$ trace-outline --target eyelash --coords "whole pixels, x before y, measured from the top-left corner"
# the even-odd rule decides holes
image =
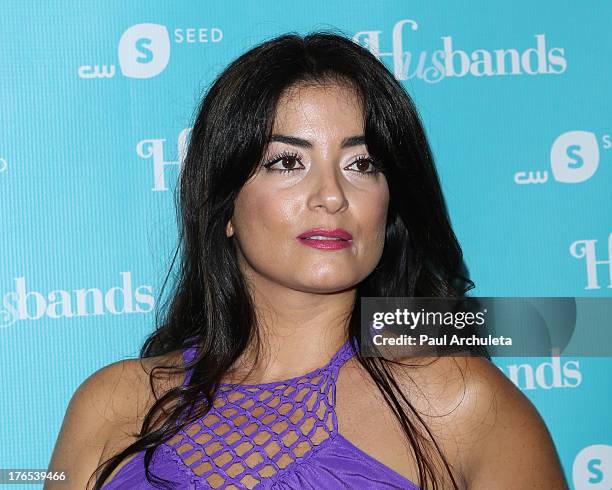
[[[283,151],[265,162],[263,165],[266,169],[268,171],[272,172],[289,173],[300,169],[272,169],[270,167],[282,159],[288,157],[295,158],[300,164],[302,161],[300,155],[296,153],[287,151]],[[376,165],[376,162],[369,156],[360,155],[350,164],[353,165],[362,161],[366,161],[372,164],[374,170],[365,172],[355,171],[362,176],[367,177],[373,176],[383,171]]]

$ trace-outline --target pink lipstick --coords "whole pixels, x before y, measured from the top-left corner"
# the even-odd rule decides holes
[[[325,250],[337,250],[350,247],[352,243],[352,235],[344,229],[339,228],[332,230],[328,230],[321,228],[316,228],[306,231],[297,237],[299,241],[305,245],[315,248]]]

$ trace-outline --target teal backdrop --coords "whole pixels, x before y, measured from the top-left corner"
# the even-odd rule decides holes
[[[411,93],[425,122],[454,225],[478,296],[567,296],[610,297],[612,293],[612,1],[365,1],[142,1],[120,2],[3,0],[0,18],[0,393],[0,468],[46,468],[68,401],[78,385],[96,369],[122,358],[134,356],[154,323],[154,310],[176,236],[172,194],[195,109],[208,84],[229,62],[255,44],[278,34],[334,28],[375,52]],[[549,427],[572,489],[610,490],[612,486],[612,358],[494,358],[495,363],[534,402]]]

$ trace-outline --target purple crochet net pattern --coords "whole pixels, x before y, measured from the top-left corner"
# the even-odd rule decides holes
[[[304,375],[287,380],[256,385],[222,384],[211,409],[204,417],[184,428],[165,444],[173,448],[177,462],[189,469],[198,481],[206,480],[213,489],[228,489],[253,488],[265,479],[273,478],[290,465],[304,462],[338,433],[338,423],[335,411],[335,383],[340,367],[355,354],[355,348],[347,341],[326,366]],[[195,356],[195,348],[185,349],[185,359],[188,363]]]

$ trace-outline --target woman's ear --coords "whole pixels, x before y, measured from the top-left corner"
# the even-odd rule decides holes
[[[231,220],[229,220],[226,227],[226,235],[228,238],[232,236],[233,236],[234,232],[233,227]]]

